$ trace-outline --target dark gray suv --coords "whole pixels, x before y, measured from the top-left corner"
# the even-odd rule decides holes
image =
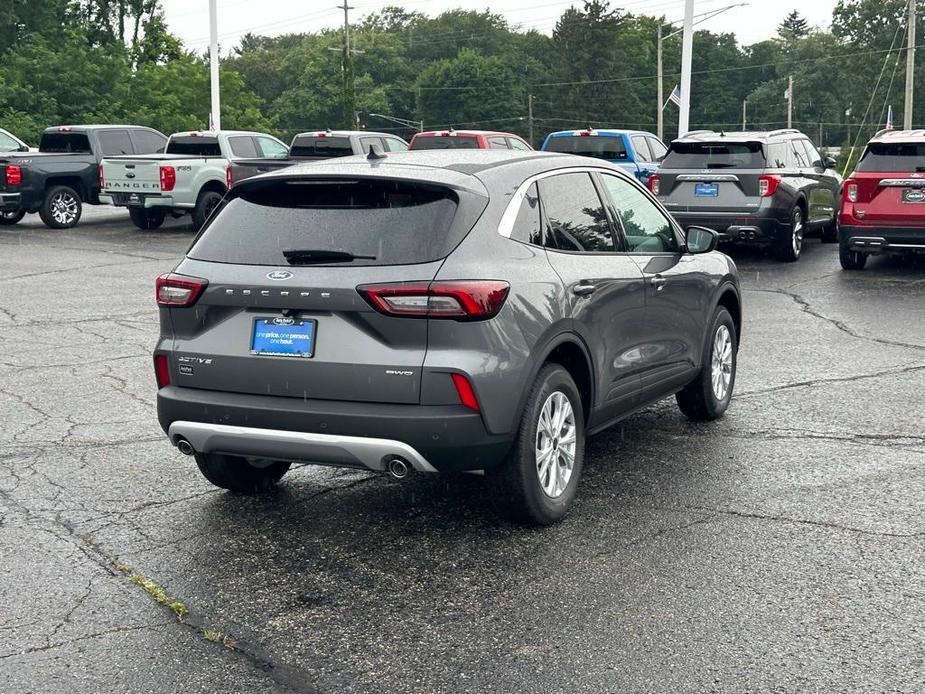
[[[780,260],[797,261],[802,250],[804,236],[814,232],[820,234],[824,242],[837,242],[836,218],[842,178],[834,169],[834,160],[819,153],[808,137],[797,130],[786,129],[767,132],[729,132],[695,131],[673,141],[657,175],[650,178],[649,187],[682,225],[694,224],[707,226],[720,232],[721,240],[769,246]]]
[[[204,476],[217,486],[243,493],[260,491],[277,482],[294,462],[380,470],[400,479],[410,472],[484,470],[497,484],[498,498],[513,515],[542,525],[562,518],[572,500],[582,470],[585,438],[653,402],[675,394],[682,412],[698,420],[722,416],[732,397],[741,324],[740,288],[734,262],[715,250],[716,233],[695,227],[685,234],[644,188],[614,166],[574,156],[532,152],[457,150],[352,157],[292,167],[235,185],[174,271],[157,279],[161,334],[154,356],[159,422],[175,446],[195,458]]]

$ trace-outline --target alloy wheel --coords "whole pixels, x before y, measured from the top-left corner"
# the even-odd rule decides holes
[[[802,210],[799,208],[795,208],[792,219],[792,246],[794,256],[799,256],[802,248],[804,233],[804,228]]]
[[[50,207],[52,215],[56,222],[63,225],[69,225],[73,223],[77,216],[78,203],[75,197],[69,193],[61,192],[54,195],[51,201]]]
[[[732,377],[733,359],[733,351],[731,335],[726,325],[720,325],[714,337],[712,355],[711,378],[713,393],[717,401],[723,401],[728,393]]]
[[[577,431],[573,407],[568,397],[562,391],[556,391],[548,397],[540,410],[537,426],[535,449],[536,469],[540,484],[545,494],[551,498],[559,498],[565,491],[573,474],[577,443]]]

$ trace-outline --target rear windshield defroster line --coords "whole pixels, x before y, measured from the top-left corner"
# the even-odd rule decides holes
[[[325,249],[355,256],[355,260],[326,262],[322,265],[376,266],[427,263],[445,258],[468,233],[488,202],[484,197],[466,192],[459,192],[443,186],[404,180],[380,179],[285,179],[264,181],[233,193],[195,241],[188,254],[190,258],[203,261],[250,265],[289,266],[283,251],[294,249]]]

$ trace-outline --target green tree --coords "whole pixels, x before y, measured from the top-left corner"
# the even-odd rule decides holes
[[[778,27],[778,34],[783,41],[788,42],[806,37],[810,33],[810,28],[807,21],[797,10],[792,10]]]

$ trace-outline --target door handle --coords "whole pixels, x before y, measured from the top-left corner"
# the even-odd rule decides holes
[[[572,290],[575,295],[582,296],[587,296],[591,294],[596,290],[596,286],[585,281],[573,286]]]
[[[654,287],[656,291],[662,291],[667,283],[667,279],[659,275],[656,275],[650,279],[650,283],[652,287]]]

